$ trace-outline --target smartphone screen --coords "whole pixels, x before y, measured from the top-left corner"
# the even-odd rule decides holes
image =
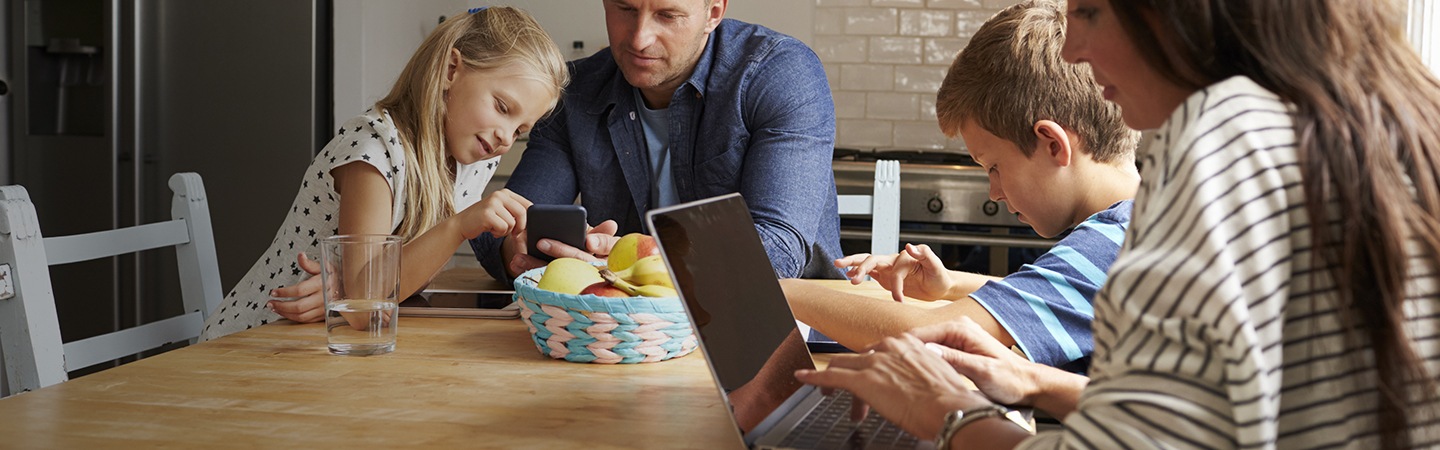
[[[553,239],[579,249],[585,250],[585,234],[587,229],[586,210],[581,205],[551,205],[533,204],[527,210],[527,243],[528,254],[543,261],[550,261],[555,259],[537,249],[537,244],[540,239]]]

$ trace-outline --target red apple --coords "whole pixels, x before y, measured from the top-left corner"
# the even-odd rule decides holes
[[[651,236],[639,233],[630,233],[619,239],[612,248],[607,260],[609,269],[616,272],[625,270],[633,265],[637,261],[648,256],[658,255],[659,251],[655,239]]]
[[[613,286],[606,282],[602,281],[588,285],[580,291],[578,295],[585,295],[589,294],[604,297],[630,297],[630,295],[620,289]]]

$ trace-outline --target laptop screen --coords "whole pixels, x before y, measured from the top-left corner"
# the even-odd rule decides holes
[[[794,369],[814,367],[801,339],[793,317],[743,198],[736,193],[652,211],[648,216],[652,230],[670,267],[678,289],[695,326],[705,353],[722,389],[729,394],[741,429],[748,429],[745,417],[754,416],[764,417],[777,405],[770,402],[745,402],[741,398],[786,398],[802,385],[792,377]],[[743,387],[750,392],[742,396],[736,390]],[[752,411],[745,408],[769,408],[762,411]],[[787,351],[777,352],[783,342]]]

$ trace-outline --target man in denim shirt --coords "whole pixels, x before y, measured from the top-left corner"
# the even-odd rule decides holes
[[[836,194],[831,163],[834,133],[834,109],[825,73],[816,55],[800,41],[760,26],[723,18],[728,0],[603,0],[610,48],[571,63],[572,81],[559,108],[548,118],[536,124],[522,159],[505,187],[538,204],[570,204],[579,196],[592,222],[611,218],[617,223],[598,225],[586,252],[549,240],[542,240],[539,249],[557,257],[607,253],[613,240],[594,237],[643,231],[643,214],[650,209],[735,192],[743,194],[778,277],[840,278],[831,261],[840,256]],[[542,263],[526,254],[523,233],[506,240],[486,234],[471,241],[478,257],[491,276],[505,280]]]

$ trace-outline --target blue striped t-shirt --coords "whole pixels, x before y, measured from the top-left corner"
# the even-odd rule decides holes
[[[1032,361],[1083,374],[1088,368],[1093,347],[1091,322],[1094,316],[1092,300],[1105,280],[1107,271],[1116,258],[1130,220],[1133,201],[1118,202],[1086,219],[1046,253],[1002,280],[988,282],[970,296],[987,309],[1015,340],[1021,349]]]

